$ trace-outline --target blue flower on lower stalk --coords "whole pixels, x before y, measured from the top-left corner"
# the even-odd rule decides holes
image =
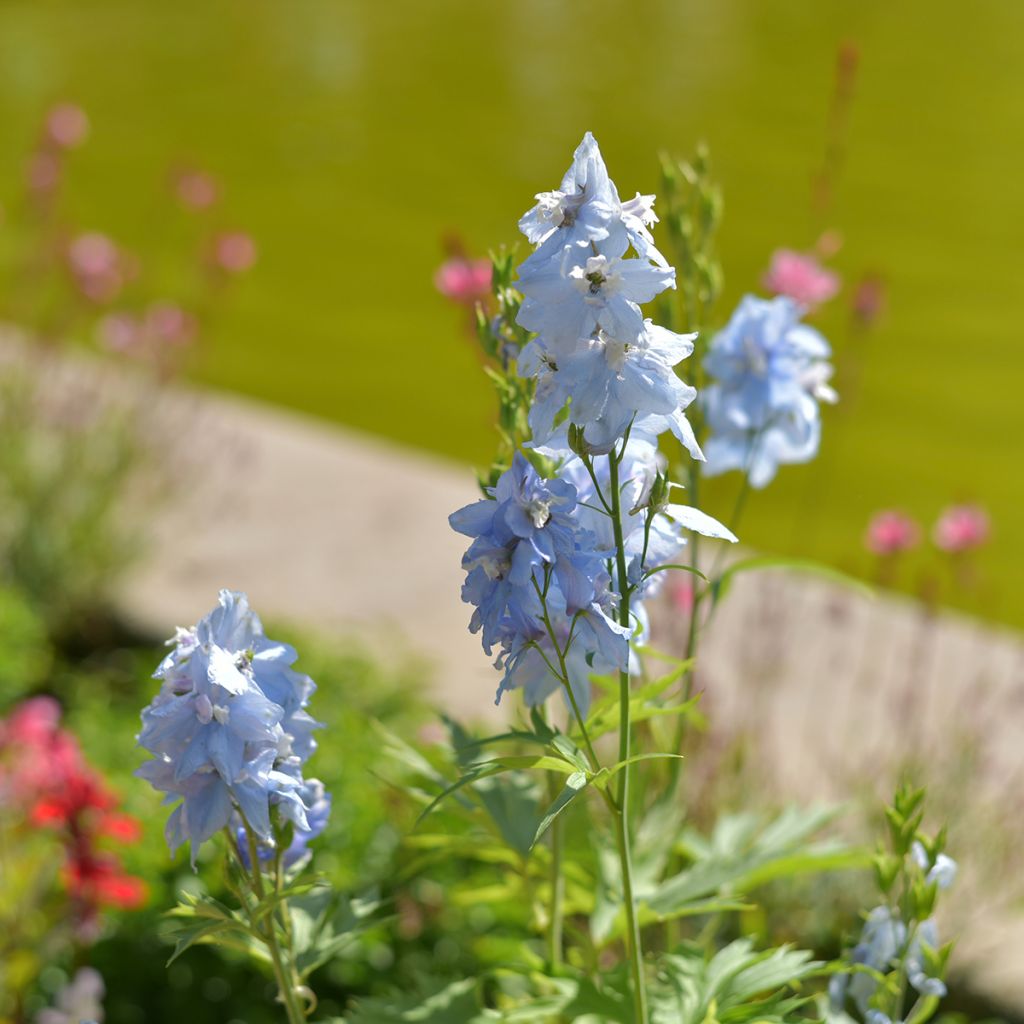
[[[290,844],[281,852],[282,867],[289,869],[305,861],[312,854],[307,845],[322,834],[329,820],[332,801],[321,780],[310,779],[303,784],[298,795],[304,809],[306,827],[294,825]],[[233,822],[239,856],[246,867],[250,866],[248,839],[244,825],[239,819]],[[257,845],[257,852],[261,863],[273,860],[276,850],[272,844],[260,841]]]
[[[512,467],[501,476],[492,491],[494,500],[484,499],[458,510],[448,518],[453,529],[473,539],[461,562],[467,574],[462,593],[464,601],[475,606],[469,629],[481,633],[486,654],[507,641],[512,620],[535,621],[541,614],[540,590],[557,588],[571,613],[589,605],[595,598],[595,580],[602,571],[605,553],[595,549],[592,536],[579,527],[576,487],[563,479],[544,480],[521,454],[516,454]]]
[[[541,620],[521,621],[510,632],[503,650],[494,664],[505,671],[494,702],[499,703],[503,693],[522,688],[527,706],[538,705],[564,686],[556,672],[560,667],[554,645],[556,640],[564,658],[566,673],[573,696],[581,715],[586,718],[590,703],[590,676],[605,675],[627,668],[629,661],[629,638],[632,631],[616,623],[596,601],[591,607],[572,615],[559,608],[548,608],[555,637],[553,641]]]
[[[154,675],[163,681],[159,692],[143,711],[139,744],[154,756],[136,771],[166,796],[165,802],[177,804],[165,831],[172,850],[189,840],[194,864],[198,847],[229,822],[232,814],[242,815],[259,839],[272,843],[272,809],[301,829],[308,829],[302,766],[315,748],[311,732],[320,726],[309,716],[305,706],[315,687],[311,680],[290,668],[296,657],[294,649],[266,637],[244,594],[222,590],[218,606],[192,629],[180,629],[170,643],[174,646]]]

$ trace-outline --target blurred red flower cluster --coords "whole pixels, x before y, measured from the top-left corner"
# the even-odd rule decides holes
[[[60,725],[60,706],[51,697],[39,696],[21,702],[6,719],[0,719],[0,813],[13,814],[30,828],[53,830],[65,851],[62,877],[78,926],[89,927],[104,907],[135,908],[146,899],[143,881],[125,872],[119,856],[107,848],[108,844],[137,842],[142,832],[136,819],[117,812],[117,798],[86,760],[75,737]]]

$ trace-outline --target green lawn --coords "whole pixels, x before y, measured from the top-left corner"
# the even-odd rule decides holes
[[[489,3],[484,0],[379,3],[318,0],[7,0],[0,8],[0,183],[10,196],[43,108],[58,97],[80,101],[93,117],[93,138],[75,159],[77,215],[146,253],[163,227],[157,195],[167,163],[185,157],[203,163],[227,181],[226,215],[258,237],[262,261],[234,296],[198,373],[205,380],[469,462],[484,462],[490,450],[490,396],[456,315],[431,290],[441,234],[456,227],[477,251],[515,238],[515,221],[537,190],[554,187],[584,129],[594,130],[623,192],[655,189],[658,149],[687,154],[700,137],[708,141],[727,194],[723,244],[729,304],[756,283],[773,246],[810,244],[809,182],[820,161],[836,48],[850,38],[863,54],[849,130],[849,152],[832,219],[846,239],[836,264],[851,280],[868,269],[885,275],[890,311],[864,346],[862,388],[828,418],[822,459],[813,467],[788,470],[754,505],[742,537],[768,549],[819,556],[854,571],[869,571],[859,540],[870,511],[895,504],[930,521],[945,502],[966,497],[986,503],[996,524],[980,594],[949,596],[989,617],[1024,626],[1024,597],[1013,576],[1024,552],[1017,511],[1024,496],[1020,449],[1022,374],[1020,256],[1024,214],[1020,112],[1024,105],[1024,5],[1007,0],[961,5],[948,0],[864,0],[856,4],[761,0]],[[846,343],[846,313],[837,304],[820,322],[839,347]],[[728,485],[711,492],[710,511],[725,512]]]

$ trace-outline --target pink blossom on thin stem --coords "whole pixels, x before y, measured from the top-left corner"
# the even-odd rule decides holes
[[[875,514],[870,521],[865,534],[864,541],[865,547],[872,553],[882,557],[894,555],[912,549],[920,542],[920,529],[917,523],[902,512],[891,510],[884,510]]]
[[[979,547],[987,541],[990,531],[990,522],[987,513],[979,505],[963,504],[949,507],[942,512],[933,529],[932,537],[935,544],[939,549],[952,554],[960,553]]]
[[[240,231],[221,233],[215,240],[213,248],[213,261],[216,266],[227,274],[236,275],[246,272],[255,264],[258,253],[256,243],[250,235]]]
[[[141,315],[123,311],[112,313],[102,318],[98,325],[99,340],[109,351],[136,358],[151,359],[160,362],[167,360],[169,349],[182,348],[193,342],[198,332],[195,317],[185,309],[171,302],[159,302],[153,304]]]
[[[197,325],[194,316],[177,304],[169,302],[158,302],[149,307],[145,319],[145,326],[150,336],[155,342],[177,346],[187,345],[194,340],[197,330]]]
[[[67,260],[72,276],[81,293],[91,301],[100,303],[112,300],[120,291],[128,275],[128,264],[117,245],[107,236],[98,232],[88,232],[75,237],[67,248]]]
[[[492,266],[489,260],[474,260],[461,257],[455,257],[444,262],[438,269],[434,278],[435,287],[445,297],[459,304],[470,306],[490,295],[492,276]]]
[[[202,170],[191,169],[182,171],[175,176],[173,183],[173,189],[176,196],[183,206],[191,210],[198,211],[206,209],[214,205],[219,197],[220,188],[217,181],[213,176]]]
[[[840,281],[838,275],[821,266],[813,256],[788,249],[778,249],[773,253],[769,268],[763,279],[764,286],[775,294],[788,296],[809,310],[813,310],[833,297],[839,291]]]
[[[76,148],[84,142],[89,132],[89,119],[84,110],[75,104],[61,103],[52,108],[46,118],[44,128],[44,138],[47,143],[58,149],[65,150]]]

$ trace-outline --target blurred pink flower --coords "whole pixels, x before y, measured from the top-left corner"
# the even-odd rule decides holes
[[[86,139],[89,129],[88,117],[83,109],[71,103],[61,103],[51,109],[46,118],[44,132],[46,141],[59,149],[69,149],[76,148]]]
[[[952,506],[943,511],[933,529],[932,537],[936,546],[942,550],[951,553],[958,553],[978,547],[988,539],[990,531],[990,522],[987,513],[978,505],[965,504]]]
[[[180,202],[187,208],[198,211],[212,207],[219,197],[219,185],[215,178],[208,173],[200,170],[185,170],[176,175],[173,185],[174,191]]]
[[[840,279],[836,274],[821,266],[813,256],[788,249],[778,249],[773,253],[770,266],[763,279],[764,286],[775,294],[788,296],[809,310],[813,310],[833,297],[839,291]]]
[[[100,341],[109,351],[135,356],[159,358],[166,347],[186,346],[194,341],[197,333],[197,324],[193,315],[178,305],[170,302],[161,302],[151,305],[142,317],[130,312],[117,312],[107,315],[99,322],[98,331]]]
[[[138,319],[135,315],[125,312],[110,313],[101,319],[97,329],[101,343],[112,352],[123,353],[128,353],[140,347],[143,335]]]
[[[195,318],[187,311],[174,303],[163,302],[153,304],[147,312],[145,322],[148,334],[155,342],[176,345],[186,345],[194,339],[196,332]]]
[[[13,743],[24,744],[39,744],[57,729],[61,716],[61,707],[54,698],[47,696],[38,696],[26,699],[15,708],[6,721],[0,720],[0,746]]]
[[[243,232],[235,231],[221,234],[215,239],[213,253],[214,263],[227,274],[240,274],[246,272],[255,264],[257,257],[257,246],[251,236]]]
[[[920,542],[920,528],[914,520],[899,511],[885,510],[875,514],[870,521],[865,534],[864,544],[869,551],[880,556],[888,556],[912,549]]]
[[[672,572],[666,587],[668,599],[674,610],[688,615],[692,613],[694,605],[694,583],[685,573]]]
[[[445,297],[455,302],[471,306],[491,293],[492,266],[489,260],[473,260],[457,257],[448,260],[439,267],[434,278],[435,287]]]
[[[78,236],[69,244],[67,252],[68,264],[79,290],[90,300],[96,302],[106,302],[114,298],[124,284],[126,273],[126,264],[119,248],[108,236],[98,232],[90,232]]]

